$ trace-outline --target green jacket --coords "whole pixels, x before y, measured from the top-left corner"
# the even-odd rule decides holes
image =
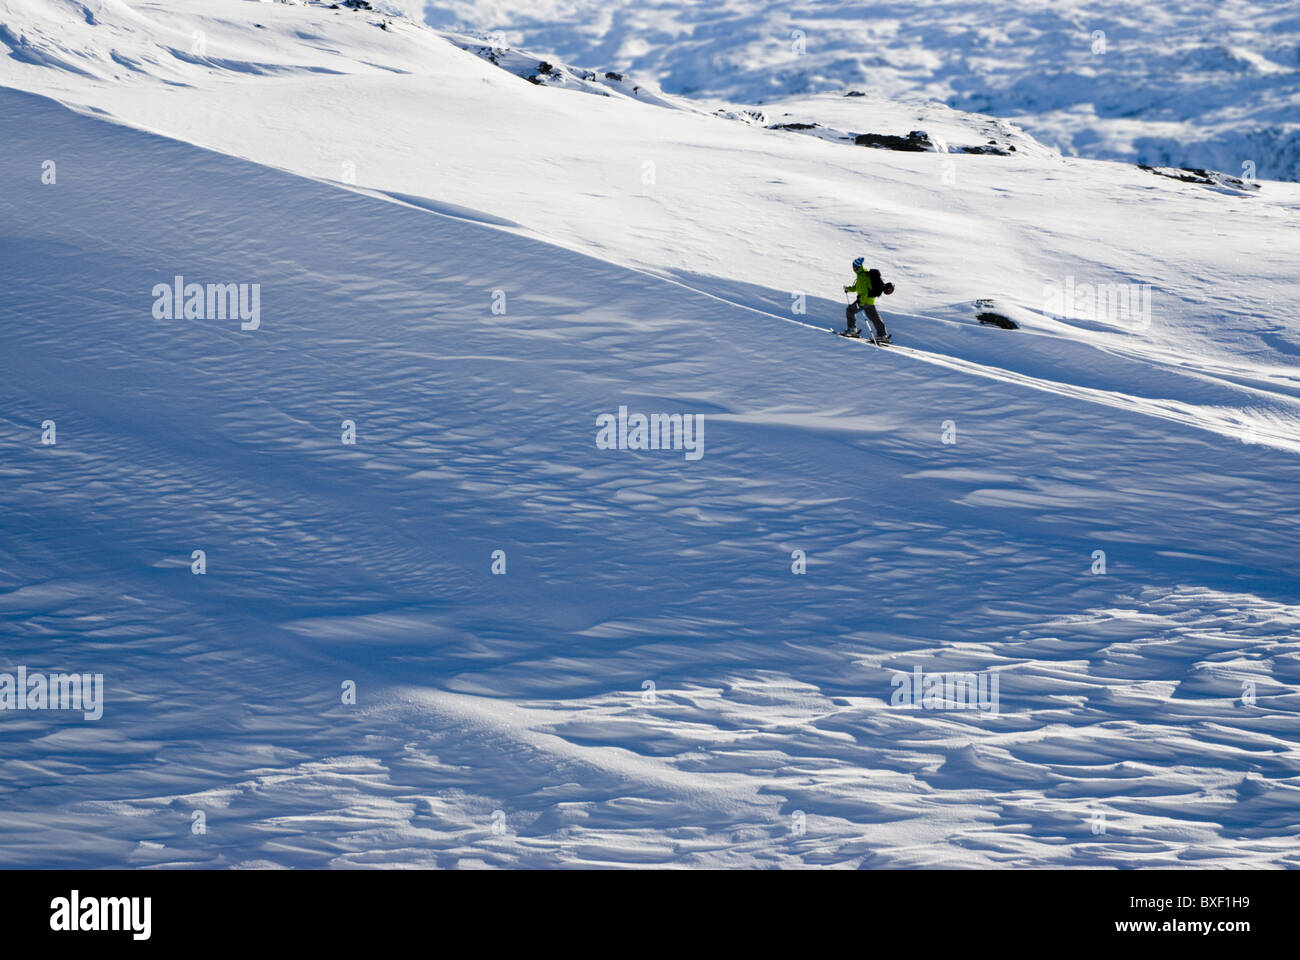
[[[844,287],[845,292],[856,290],[858,303],[862,305],[874,305],[877,298],[869,296],[871,283],[867,268],[864,267],[856,272],[856,278],[853,285]]]

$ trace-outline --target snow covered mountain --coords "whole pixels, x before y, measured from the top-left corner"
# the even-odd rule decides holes
[[[526,4],[496,0],[430,0],[426,18],[437,27],[498,33],[503,41],[550,52],[573,62],[658,80],[667,92],[762,105],[787,97],[856,89],[895,98],[914,96],[1012,119],[1043,141],[1069,154],[1172,166],[1212,167],[1241,176],[1244,169],[1266,179],[1300,180],[1300,14],[1292,0],[1194,0],[1168,6],[1130,0],[1038,0],[932,0],[905,2],[718,0],[702,3],[679,0],[543,0]]]
[[[1062,156],[1009,122],[907,99],[810,94],[754,116],[540,58],[528,81],[524,54],[380,11],[234,0],[0,0],[0,303],[0,517],[0,861],[9,866],[1298,866],[1300,342],[1294,251],[1300,184],[1193,176]],[[897,347],[833,338],[853,256],[864,255],[899,286],[882,304]],[[63,673],[87,677],[78,710],[30,692]],[[669,426],[660,449],[636,449],[636,414]],[[1013,318],[1018,331],[977,324],[980,310]]]

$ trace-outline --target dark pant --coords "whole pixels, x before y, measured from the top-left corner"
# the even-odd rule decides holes
[[[846,317],[847,327],[850,331],[856,327],[856,315],[859,310],[863,311],[872,324],[875,338],[880,339],[888,335],[885,326],[874,305],[859,304],[853,301],[846,308]]]

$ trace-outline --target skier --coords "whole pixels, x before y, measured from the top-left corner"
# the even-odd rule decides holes
[[[853,285],[844,287],[845,292],[855,291],[856,295],[846,308],[847,329],[841,335],[853,337],[860,337],[856,324],[858,311],[862,310],[873,325],[875,342],[888,344],[892,340],[875,306],[876,297],[882,294],[889,295],[894,292],[894,284],[883,282],[879,269],[864,269],[864,258],[858,257],[853,262],[852,266],[856,276]]]

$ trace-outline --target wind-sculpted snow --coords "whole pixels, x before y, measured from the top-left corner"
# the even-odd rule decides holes
[[[674,94],[767,105],[787,96],[865,90],[896,98],[906,94],[938,100],[952,106],[1015,119],[1036,137],[1069,153],[1161,165],[1210,167],[1240,176],[1246,163],[1260,178],[1300,180],[1300,21],[1290,0],[1202,0],[1163,6],[1129,0],[1027,4],[1016,0],[937,0],[896,2],[733,0],[703,3],[674,0],[542,0],[524,5],[493,0],[431,0],[425,19],[436,26],[479,31],[591,67],[636,74]]]
[[[13,866],[1272,866],[1300,866],[1300,643],[1296,279],[1287,250],[1300,195],[1285,183],[1234,196],[1117,165],[1052,157],[892,153],[520,80],[415,25],[301,6],[141,7],[183,36],[186,18],[202,17],[211,61],[93,81],[55,65],[0,58],[0,79],[59,97],[0,89],[0,282],[7,318],[0,330],[0,670],[103,675],[103,717],[62,710],[0,710],[0,861]],[[833,338],[847,259],[862,251],[901,287],[883,306],[897,349]],[[597,418],[621,412],[703,417],[702,452],[601,448]],[[1073,283],[1136,280],[1155,288],[1152,313],[1125,324],[1040,297],[1043,282]],[[159,316],[176,279],[258,289],[257,312]],[[41,40],[45,51],[102,65],[103,40],[71,22]],[[111,49],[146,64],[158,33],[135,38],[119,18]],[[974,301],[989,296],[1021,329],[979,327]],[[828,123],[854,127],[852,98],[835,98]],[[901,121],[911,109],[878,101],[856,107]],[[234,69],[233,61],[289,66],[265,73]],[[986,120],[943,114],[960,131]]]

